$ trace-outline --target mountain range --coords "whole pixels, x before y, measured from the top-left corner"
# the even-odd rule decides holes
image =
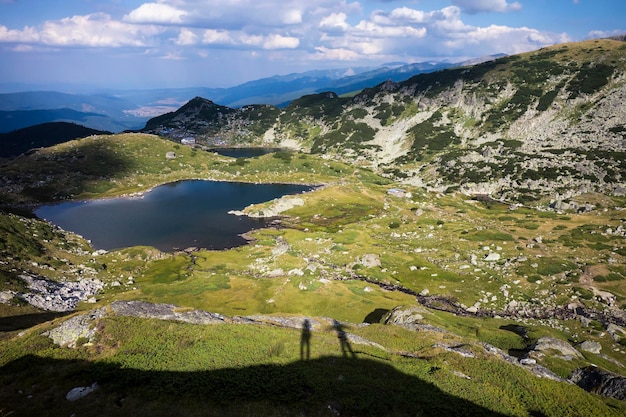
[[[420,74],[399,82],[387,81],[350,96],[341,96],[332,91],[302,96],[282,108],[269,105],[250,105],[234,109],[197,96],[176,111],[149,120],[142,131],[176,139],[193,136],[198,144],[239,146],[246,145],[291,147],[371,168],[391,178],[441,192],[458,190],[472,194],[487,194],[510,201],[522,203],[547,202],[563,208],[579,197],[595,193],[623,196],[626,192],[626,113],[623,108],[626,92],[625,42],[612,39],[558,45],[519,55],[502,57],[473,65]]]
[[[378,67],[360,67],[310,71],[270,77],[252,81],[229,88],[182,88],[139,90],[102,90],[72,94],[53,91],[29,91],[0,94],[0,134],[37,124],[58,121],[73,122],[95,129],[117,132],[141,128],[149,118],[174,110],[194,96],[201,96],[234,108],[255,103],[264,103],[281,106],[303,95],[331,89],[340,93],[347,93],[373,86],[385,80],[399,81],[416,74],[433,71],[460,64],[426,62],[409,64],[393,63]]]

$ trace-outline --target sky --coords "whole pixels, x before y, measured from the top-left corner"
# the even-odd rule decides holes
[[[0,85],[5,86],[16,83],[43,88],[82,86],[118,88],[228,87],[261,78],[311,70],[378,66],[390,62],[459,61],[500,53],[511,54],[534,50],[548,45],[626,33],[626,1],[620,0],[293,0],[0,0]]]

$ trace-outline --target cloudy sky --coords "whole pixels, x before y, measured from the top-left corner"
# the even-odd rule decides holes
[[[497,53],[514,53],[537,49],[546,45],[626,33],[626,1],[620,0],[220,0],[0,0],[0,84],[19,83],[52,87],[78,85],[120,88],[145,88],[199,86],[214,87],[232,86],[246,81],[274,75],[317,69],[381,65],[388,62],[457,61]]]

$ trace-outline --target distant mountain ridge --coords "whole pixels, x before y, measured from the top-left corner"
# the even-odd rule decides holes
[[[36,110],[0,111],[0,133],[7,133],[26,128],[46,123],[61,122],[80,124],[95,130],[102,130],[118,132],[128,129],[129,127],[105,115],[92,112],[82,112],[66,108],[59,108],[61,109]]]
[[[449,63],[415,63],[381,67],[363,67],[317,70],[263,78],[227,88],[177,88],[142,90],[101,90],[91,93],[70,94],[53,91],[31,91],[0,94],[0,127],[0,133],[48,122],[61,121],[75,122],[91,128],[116,132],[139,129],[152,117],[174,111],[193,97],[200,96],[230,107],[240,107],[259,103],[283,106],[303,95],[332,90],[340,94],[357,91],[367,87],[371,87],[385,80],[399,81],[419,73],[428,72],[456,65]]]

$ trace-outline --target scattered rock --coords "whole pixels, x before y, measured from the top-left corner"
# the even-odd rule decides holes
[[[369,268],[379,267],[381,266],[381,262],[379,256],[375,254],[366,254],[364,255],[358,259],[358,263],[362,264],[364,267]]]
[[[165,158],[169,160],[176,159],[177,156],[175,152],[170,151],[165,154]]]
[[[452,346],[442,343],[437,343],[433,345],[433,348],[441,348],[447,351],[456,353],[463,357],[470,358],[474,358],[475,354],[469,350],[464,348],[469,345],[464,344]]]
[[[280,277],[285,275],[284,271],[282,268],[278,268],[268,272],[267,275],[270,278],[275,278]]]
[[[593,341],[585,341],[579,345],[580,349],[594,354],[599,354],[601,351],[602,347],[599,342]]]
[[[248,207],[244,211],[249,217],[262,218],[275,217],[284,212],[298,206],[303,206],[305,203],[303,199],[299,197],[289,196],[285,196],[278,199],[273,200],[272,204],[259,210],[254,210]],[[232,212],[232,214],[243,214],[240,212]]]
[[[401,306],[395,308],[391,311],[382,319],[383,323],[397,325],[403,327],[420,323],[423,320],[425,315],[430,315],[432,314],[425,308],[419,306],[405,307]]]
[[[396,188],[392,188],[387,191],[387,195],[393,196],[399,198],[412,198],[412,193],[406,191],[406,190]]]
[[[564,359],[569,360],[574,358],[578,358],[582,359],[583,357],[575,348],[571,346],[568,342],[554,338],[548,337],[542,337],[532,346],[531,350],[538,352],[545,352],[550,350],[554,350],[560,352]]]
[[[69,391],[66,395],[66,399],[69,401],[75,401],[80,399],[84,397],[93,392],[99,388],[98,384],[95,381],[91,386],[87,387],[76,387]]]
[[[607,325],[607,331],[616,342],[626,336],[626,331],[621,327],[615,324],[611,323]]]
[[[139,317],[144,318],[154,318],[164,320],[172,320],[195,324],[207,324],[222,323],[225,321],[225,317],[217,313],[208,312],[201,310],[179,311],[177,306],[169,304],[156,304],[140,301],[115,301],[110,306],[112,311],[117,314],[123,316]]]
[[[466,311],[473,314],[478,312],[478,307],[474,305],[475,306],[471,306],[467,308],[466,307]]]
[[[272,250],[272,256],[274,257],[278,257],[288,252],[290,248],[289,244],[282,238],[279,237],[277,240],[277,244]]]
[[[626,378],[591,366],[583,368],[580,368],[573,371],[567,380],[590,392],[592,392],[607,397],[615,398],[621,400],[626,400]]]
[[[95,333],[95,329],[94,324],[96,320],[104,316],[106,308],[103,308],[94,310],[86,314],[73,317],[63,322],[61,325],[46,332],[42,335],[48,336],[57,346],[75,348],[78,340],[82,338],[86,339],[91,342]]]
[[[10,302],[14,297],[16,293],[12,291],[8,290],[6,291],[1,291],[0,294],[0,303],[6,304]]]
[[[23,274],[19,276],[27,285],[31,292],[18,295],[20,298],[32,305],[40,309],[58,312],[62,312],[73,311],[81,300],[83,301],[96,294],[104,287],[104,283],[97,279],[83,279],[79,281],[65,282],[58,282],[39,277],[38,278]]]
[[[493,253],[490,253],[485,256],[484,261],[491,262],[497,261],[500,260],[501,256],[500,254],[496,252],[491,252]]]

